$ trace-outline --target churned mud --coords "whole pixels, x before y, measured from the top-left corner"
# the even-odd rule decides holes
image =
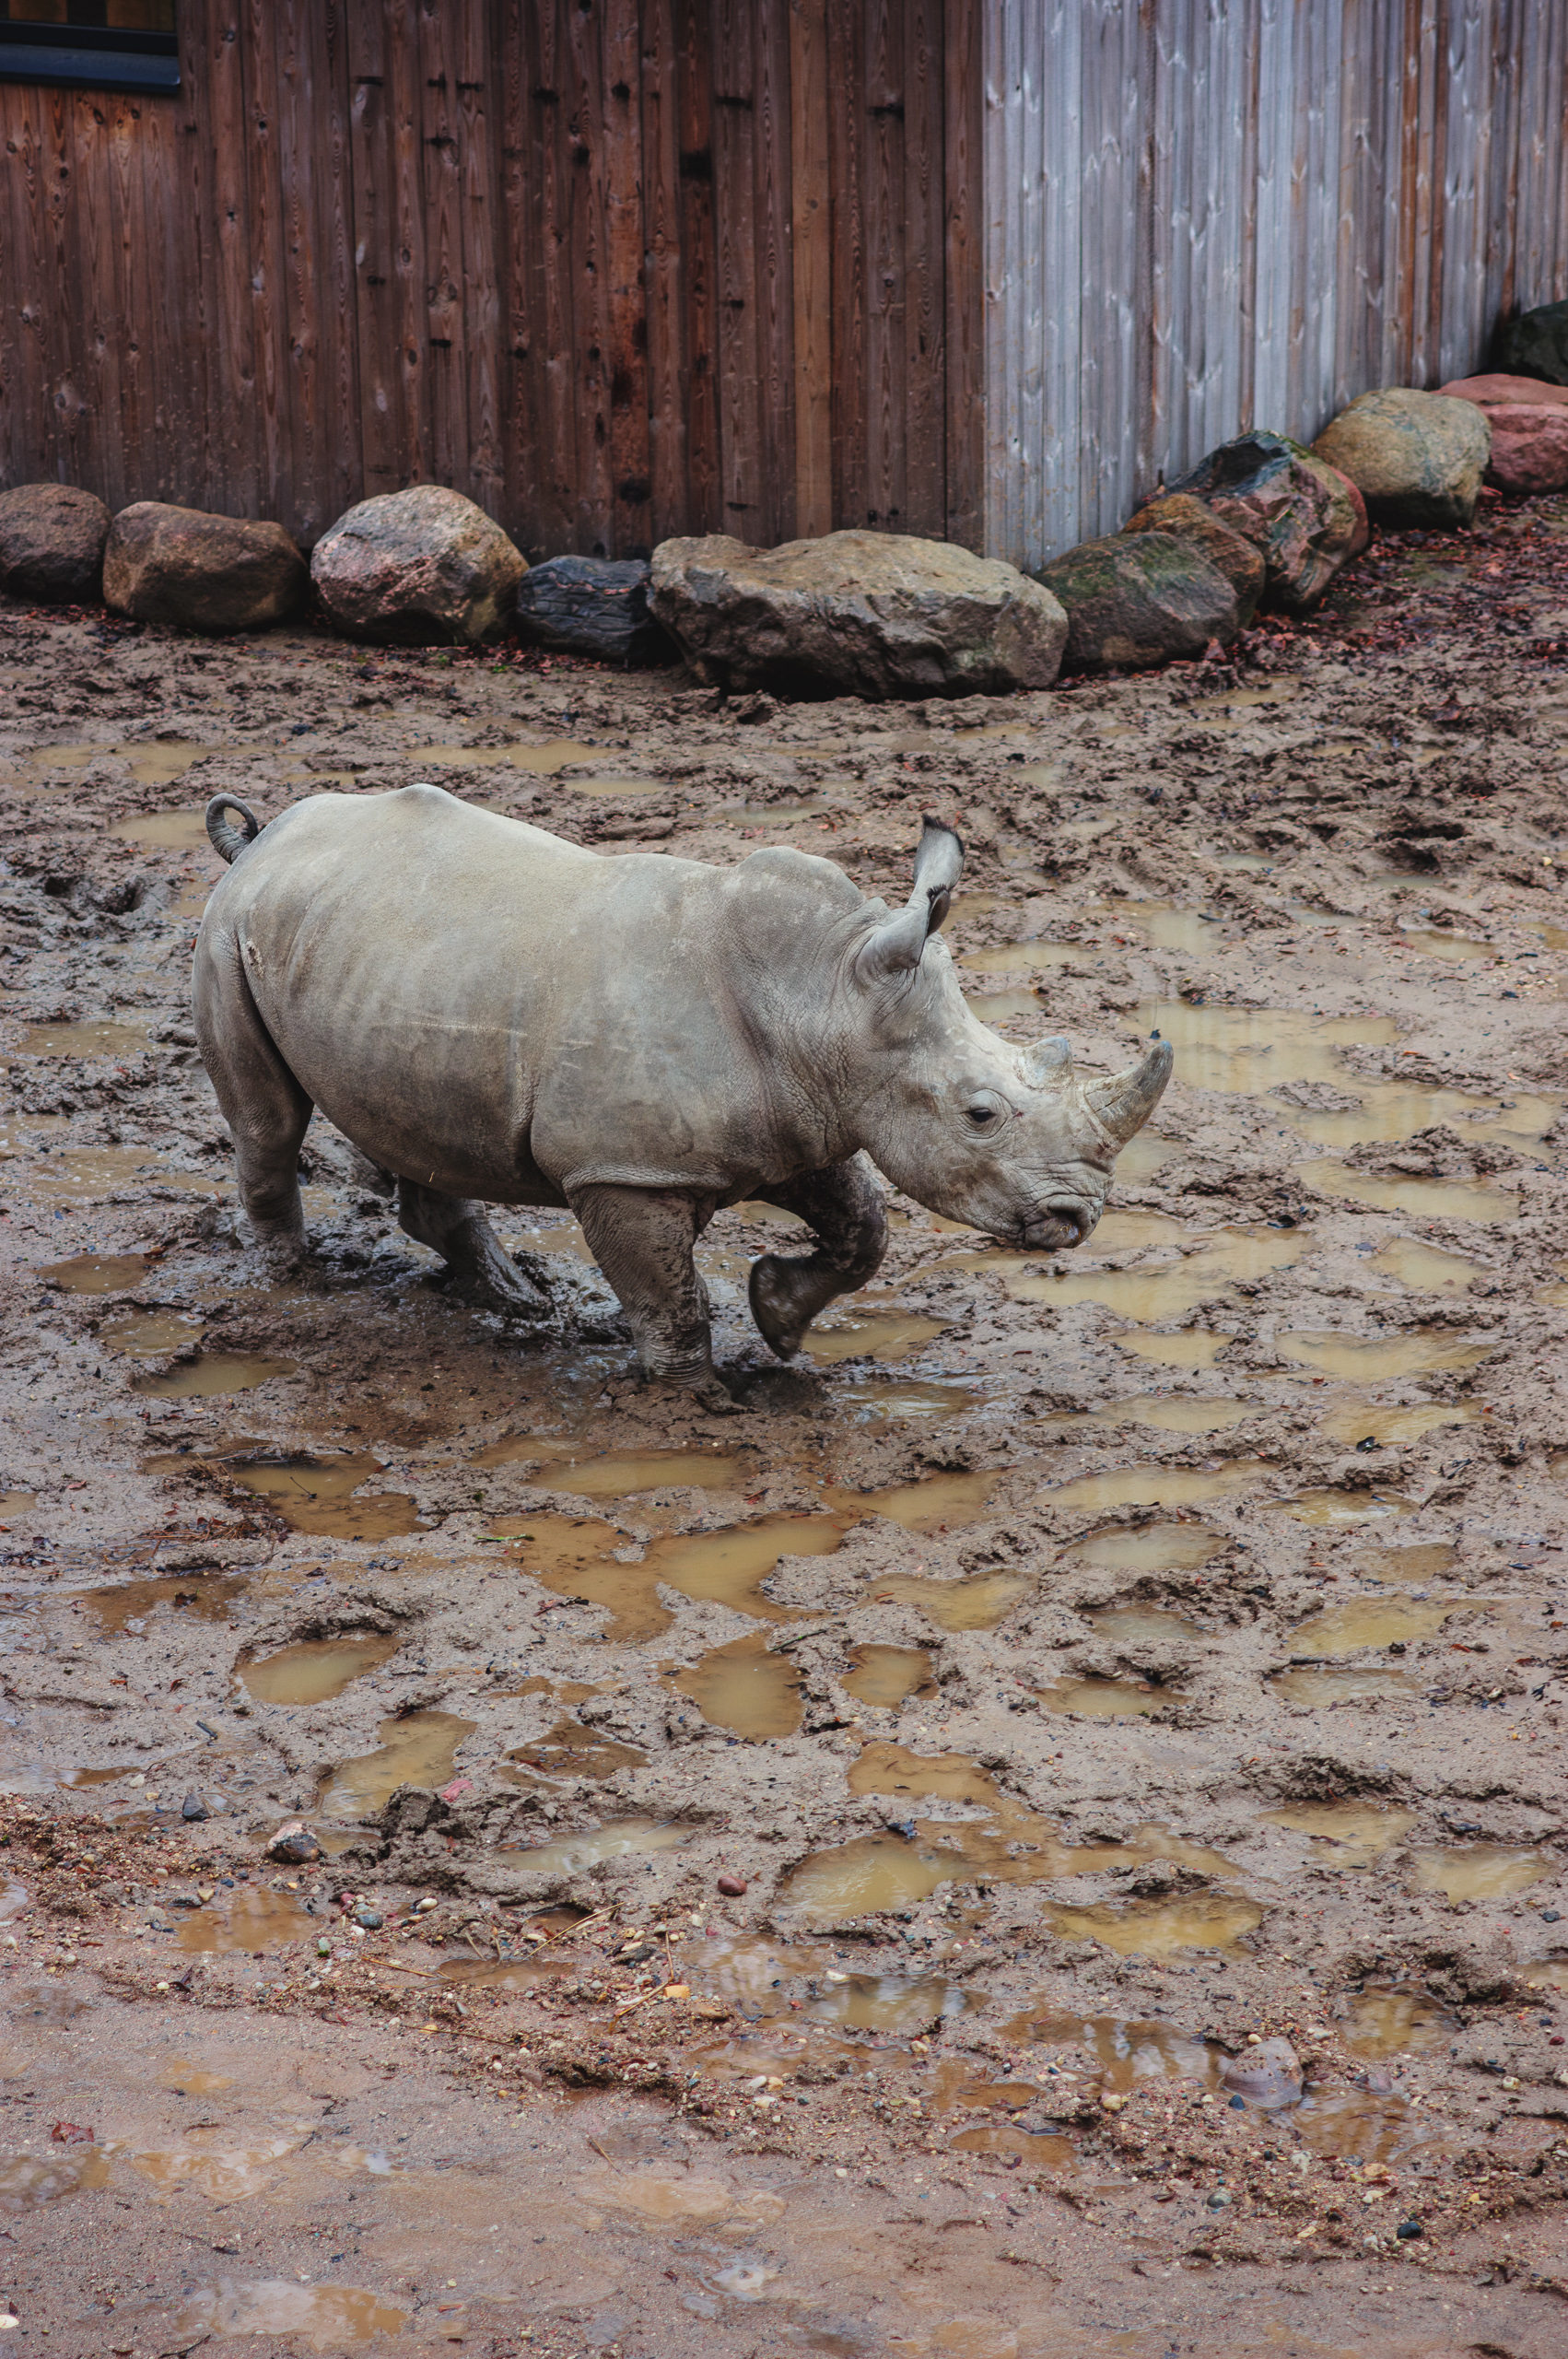
[[[1568,2330],[1568,1891],[1563,1732],[1568,1643],[1563,810],[1568,744],[1568,505],[1492,506],[1476,535],[1379,542],[1308,629],[1261,628],[1223,661],[1017,698],[907,709],[721,701],[671,675],[352,648],[304,632],[228,646],[79,617],[0,612],[4,1349],[0,2272],[18,2349],[101,2353],[468,2344],[489,2353],[1046,2353],[1555,2352]],[[616,1307],[564,1215],[502,1214],[508,1243],[553,1256],[553,1326],[530,1335],[457,1304],[330,1129],[306,1142],[311,1273],[277,1289],[254,1262],[184,1000],[192,939],[217,872],[199,814],[220,787],[271,814],[321,787],[371,793],[421,779],[591,844],[726,861],[788,840],[902,900],[922,807],[957,818],[970,859],[947,933],[981,1015],[1016,1039],[1066,1032],[1084,1067],[1121,1065],[1154,1030],[1176,1043],[1176,1080],[1084,1249],[1020,1257],[896,1199],[887,1265],[780,1367],[745,1315],[748,1261],[789,1243],[783,1215],[743,1205],[704,1241],[719,1358],[746,1414],[722,1421],[635,1381]],[[263,1847],[299,1817],[322,1853],[290,1866]]]

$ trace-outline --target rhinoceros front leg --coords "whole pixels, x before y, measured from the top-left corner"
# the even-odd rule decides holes
[[[705,1407],[719,1414],[734,1414],[738,1408],[713,1368],[707,1294],[693,1260],[695,1243],[711,1213],[712,1201],[670,1191],[593,1184],[571,1194],[571,1204],[594,1257],[626,1312],[646,1373],[691,1391]]]
[[[868,1159],[860,1154],[784,1186],[762,1191],[762,1199],[798,1215],[813,1233],[816,1250],[807,1257],[764,1255],[754,1263],[748,1289],[752,1314],[760,1332],[777,1356],[787,1360],[798,1352],[813,1318],[835,1298],[865,1284],[879,1268],[886,1249],[887,1228],[883,1199]]]
[[[539,1321],[549,1315],[552,1302],[536,1263],[514,1264],[491,1229],[484,1206],[476,1201],[459,1199],[402,1178],[399,1182],[399,1222],[404,1232],[442,1256],[452,1272],[457,1294],[474,1306]]]

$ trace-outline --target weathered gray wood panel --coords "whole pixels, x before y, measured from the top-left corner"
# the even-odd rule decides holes
[[[995,0],[986,29],[986,546],[1029,566],[1076,542],[1117,528],[1139,501],[1230,435],[1257,425],[1308,440],[1354,393],[1383,383],[1432,386],[1480,367],[1497,312],[1568,294],[1568,7],[1559,0]]]

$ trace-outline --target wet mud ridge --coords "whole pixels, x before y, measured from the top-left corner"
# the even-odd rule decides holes
[[[1568,2128],[1565,974],[1568,507],[1493,511],[1475,535],[1379,542],[1311,627],[1255,631],[1223,662],[966,704],[788,706],[538,658],[371,655],[301,632],[231,646],[0,608],[0,1188],[5,1352],[0,1368],[0,2208],[18,2349],[159,2352],[243,2335],[252,2353],[464,2341],[487,2352],[1034,2353],[1562,2348]],[[750,1261],[790,1246],[786,1216],[757,1204],[720,1215],[700,1249],[720,1362],[746,1413],[726,1420],[636,1383],[618,1309],[568,1217],[501,1215],[508,1247],[549,1256],[551,1322],[531,1335],[455,1300],[344,1139],[318,1121],[306,1140],[307,1276],[275,1288],[252,1255],[184,997],[195,926],[218,872],[199,814],[226,787],[268,816],[319,788],[374,792],[425,779],[593,846],[729,860],[789,841],[901,900],[923,807],[957,819],[970,857],[946,933],[977,1011],[1014,1040],[1067,1033],[1084,1068],[1115,1070],[1156,1031],[1176,1046],[1176,1079],[1082,1249],[1022,1256],[894,1198],[888,1262],[779,1367],[745,1312]]]

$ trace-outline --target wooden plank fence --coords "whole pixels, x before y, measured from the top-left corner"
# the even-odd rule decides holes
[[[1354,393],[1382,382],[1435,383],[1480,365],[1496,312],[1568,294],[1568,0],[179,0],[181,90],[160,98],[0,84],[0,484],[54,477],[95,488],[114,507],[145,497],[282,520],[308,545],[354,499],[420,479],[453,484],[503,522],[528,553],[639,553],[672,533],[726,530],[759,545],[848,523],[948,537],[1026,564],[1118,523],[1148,490],[1248,423],[1310,436]]]

